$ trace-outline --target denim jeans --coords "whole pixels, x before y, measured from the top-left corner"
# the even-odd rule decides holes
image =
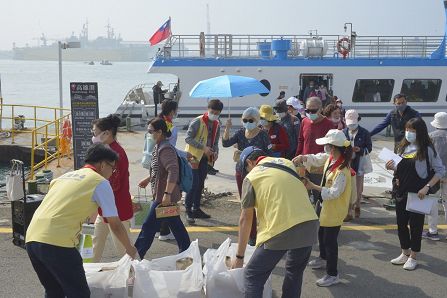
[[[326,270],[328,275],[333,276],[337,276],[338,274],[337,266],[338,262],[338,236],[341,226],[331,227],[322,227],[320,226],[318,234],[319,239],[320,257],[327,261],[327,266]]]
[[[261,298],[263,294],[264,285],[273,270],[282,257],[286,254],[285,275],[282,287],[282,298],[291,298],[300,297],[302,284],[303,274],[310,256],[312,248],[312,246],[287,250],[271,250],[265,249],[263,245],[262,245],[256,249],[252,257],[246,267],[244,272],[245,276],[245,298]]]
[[[200,209],[200,204],[202,192],[204,188],[205,180],[207,176],[208,168],[208,158],[205,156],[203,156],[199,163],[198,169],[192,169],[193,175],[193,183],[191,191],[186,195],[185,202],[185,206],[188,211],[192,209],[196,210]]]
[[[45,289],[45,297],[52,298],[61,298],[65,297],[72,298],[86,298],[90,297],[90,292],[85,275],[82,258],[76,248],[66,248],[38,242],[30,242],[26,244],[26,249],[34,269],[41,283]]]
[[[146,253],[149,249],[154,239],[155,235],[160,229],[160,225],[162,221],[166,222],[173,234],[177,242],[178,247],[180,252],[181,252],[189,248],[190,243],[190,239],[185,227],[179,216],[172,217],[168,217],[161,219],[156,219],[156,212],[155,208],[160,204],[154,201],[151,206],[149,213],[145,221],[142,226],[141,231],[135,243],[137,250],[141,259],[143,259]]]

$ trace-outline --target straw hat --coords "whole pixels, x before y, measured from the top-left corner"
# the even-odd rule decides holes
[[[279,117],[273,113],[273,107],[269,105],[261,105],[259,110],[260,114],[260,117],[268,121],[275,121],[279,120]]]
[[[447,113],[445,112],[439,112],[434,115],[434,119],[431,123],[432,126],[438,129],[447,129]]]
[[[334,129],[330,129],[327,133],[323,138],[316,139],[316,143],[319,145],[323,145],[330,144],[339,147],[347,147],[351,144],[349,140],[348,141],[346,137],[342,130]]]

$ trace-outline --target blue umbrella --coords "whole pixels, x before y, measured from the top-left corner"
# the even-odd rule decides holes
[[[249,95],[267,93],[271,92],[260,82],[256,79],[248,77],[229,75],[221,76],[200,81],[192,88],[189,94],[191,97],[200,98],[231,98]],[[228,109],[230,109],[230,105],[228,103]]]

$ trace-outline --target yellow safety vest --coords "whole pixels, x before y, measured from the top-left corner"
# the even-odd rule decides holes
[[[82,169],[64,174],[64,175],[52,181],[49,191],[35,213],[28,228],[26,235],[26,242],[34,241],[69,248],[76,247],[82,226],[86,219],[97,210],[98,206],[92,199],[95,188],[106,179],[93,170],[88,168],[82,168]]]
[[[326,171],[326,180],[325,187],[330,188],[337,177],[341,172],[345,174],[346,180],[346,185],[344,191],[339,198],[328,200],[323,200],[320,216],[320,226],[325,227],[332,227],[341,226],[345,217],[348,214],[349,204],[351,196],[351,178],[352,180],[350,169],[346,168],[340,169],[339,167],[333,171]],[[329,158],[324,166],[325,170],[329,164]]]
[[[208,129],[206,125],[203,120],[203,115],[200,116],[195,119],[199,119],[199,123],[200,123],[199,129],[194,139],[197,142],[203,145],[204,146],[206,146],[207,142],[208,134]],[[197,161],[200,161],[204,153],[204,150],[202,149],[197,148],[188,144],[186,144],[185,151],[190,153]]]
[[[255,206],[258,222],[257,241],[256,245],[258,246],[277,235],[298,224],[313,220],[319,220],[309,200],[308,193],[302,182],[287,172],[280,169],[263,167],[262,164],[268,162],[278,163],[286,166],[295,171],[296,169],[293,163],[289,160],[282,158],[265,157],[258,164],[246,177],[251,183],[254,189],[256,195]]]

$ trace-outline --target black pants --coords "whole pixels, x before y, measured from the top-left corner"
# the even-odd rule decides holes
[[[202,193],[204,188],[205,180],[207,176],[208,168],[207,169],[208,163],[208,158],[205,156],[203,156],[199,163],[198,169],[192,169],[193,175],[193,183],[191,191],[186,195],[185,200],[185,207],[188,211],[192,209],[196,210],[200,209],[200,204]]]
[[[171,232],[169,228],[169,223],[165,221],[161,221],[160,226],[160,235],[163,236],[169,235]]]
[[[86,279],[82,259],[76,248],[68,248],[56,246],[38,242],[30,242],[26,244],[26,249],[34,269],[36,272],[41,283],[45,289],[46,297],[51,298],[62,298],[66,297],[71,298],[86,298],[90,297],[90,291]]]
[[[424,223],[425,215],[412,212],[406,210],[407,198],[400,201],[396,201],[396,216],[398,228],[398,233],[400,244],[402,249],[410,249],[414,252],[420,252],[422,235]],[[411,227],[408,230],[408,224]]]
[[[322,227],[320,226],[318,234],[319,239],[320,257],[327,261],[327,268],[326,270],[328,275],[333,276],[337,276],[338,274],[337,268],[338,258],[338,236],[341,226],[333,227]]]

